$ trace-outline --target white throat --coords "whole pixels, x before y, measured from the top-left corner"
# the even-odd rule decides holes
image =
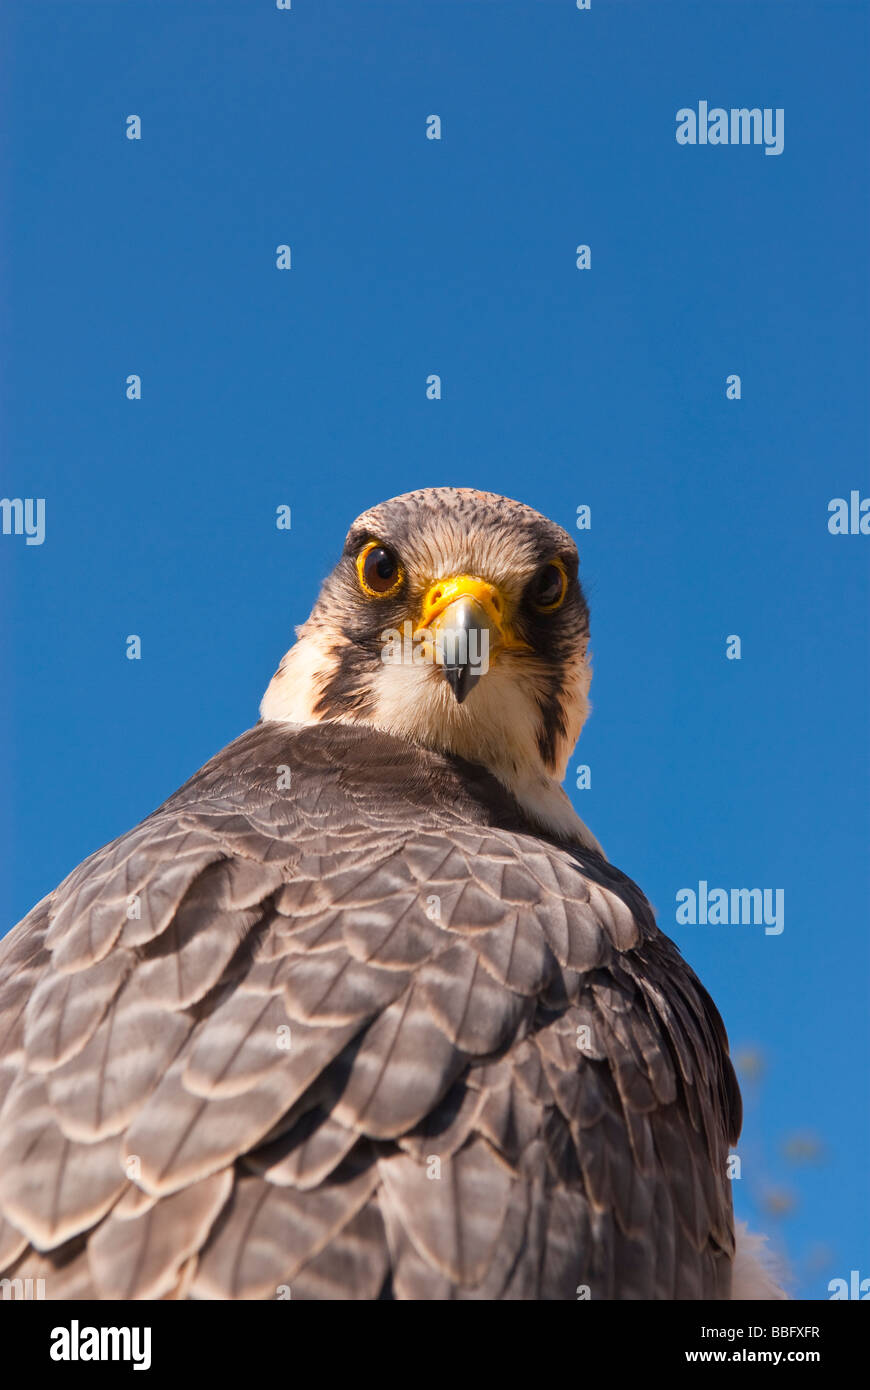
[[[513,795],[527,815],[545,831],[604,855],[599,843],[575,811],[560,781],[585,715],[585,688],[579,693],[577,729],[569,731],[556,777],[543,766],[533,734],[523,737],[523,730],[534,730],[537,711],[531,686],[507,665],[492,668],[476,688],[466,704],[459,707],[441,674],[424,665],[383,665],[373,676],[365,714],[323,714],[318,707],[337,662],[319,630],[307,626],[281,663],[262,700],[260,710],[263,720],[299,725],[327,722],[360,723],[435,749],[446,750],[487,768]]]

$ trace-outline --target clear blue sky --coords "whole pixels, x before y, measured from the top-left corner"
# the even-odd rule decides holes
[[[417,486],[475,485],[522,499],[571,528],[579,504],[592,506],[592,531],[577,534],[592,612],[595,708],[579,747],[593,784],[573,798],[615,862],[638,881],[720,1005],[735,1049],[762,1058],[761,1079],[749,1081],[737,1209],[784,1242],[805,1297],[826,1297],[829,1278],[870,1273],[868,1229],[868,537],[828,534],[828,500],[870,490],[868,475],[868,6],[864,3],[707,3],[547,0],[296,0],[286,13],[269,0],[7,1],[2,6],[2,496],[46,498],[45,544],[0,535],[4,844],[0,898],[5,929],[91,851],[137,822],[217,749],[256,720],[259,697],[356,516],[366,505]],[[712,886],[783,888],[786,930],[674,924],[675,892],[704,879]],[[677,145],[675,112],[698,104],[784,108],[785,149]],[[292,271],[274,268],[278,244],[292,245]],[[726,401],[725,378],[740,373],[743,399]],[[442,375],[443,400],[426,400],[428,374]],[[592,246],[591,270],[574,268],[578,243]],[[126,660],[125,637],[141,636],[142,661]],[[280,503],[292,506],[292,531],[273,525]],[[142,400],[125,399],[129,373],[142,376]],[[444,122],[441,142],[424,138],[430,113]],[[127,115],[141,116],[142,140],[124,138]],[[742,637],[742,660],[725,660],[728,635]]]

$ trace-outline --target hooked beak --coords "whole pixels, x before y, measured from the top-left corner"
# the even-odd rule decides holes
[[[432,659],[440,665],[458,703],[462,703],[489,668],[491,658],[498,651],[509,648],[528,649],[528,645],[514,636],[505,620],[505,601],[497,586],[471,576],[464,575],[434,583],[424,598],[417,633],[429,633],[432,644]]]

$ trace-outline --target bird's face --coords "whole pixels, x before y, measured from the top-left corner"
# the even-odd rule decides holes
[[[588,611],[578,579],[577,548],[564,530],[521,503],[469,489],[442,488],[408,493],[365,512],[350,528],[340,562],[326,580],[311,615],[268,689],[261,708],[264,718],[303,722],[334,720],[364,723],[485,765],[509,785],[540,776],[561,780],[587,711],[590,672],[587,659]]]

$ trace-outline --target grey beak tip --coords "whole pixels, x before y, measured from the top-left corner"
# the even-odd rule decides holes
[[[443,670],[445,678],[449,684],[458,703],[462,704],[476,684],[480,678],[480,672],[475,670],[469,665],[445,666]]]
[[[475,600],[463,599],[455,602],[452,606],[453,621],[443,634],[442,661],[442,671],[451,688],[457,703],[462,704],[486,671],[488,663],[481,660],[484,653],[488,658],[489,644],[489,625],[485,615]]]

